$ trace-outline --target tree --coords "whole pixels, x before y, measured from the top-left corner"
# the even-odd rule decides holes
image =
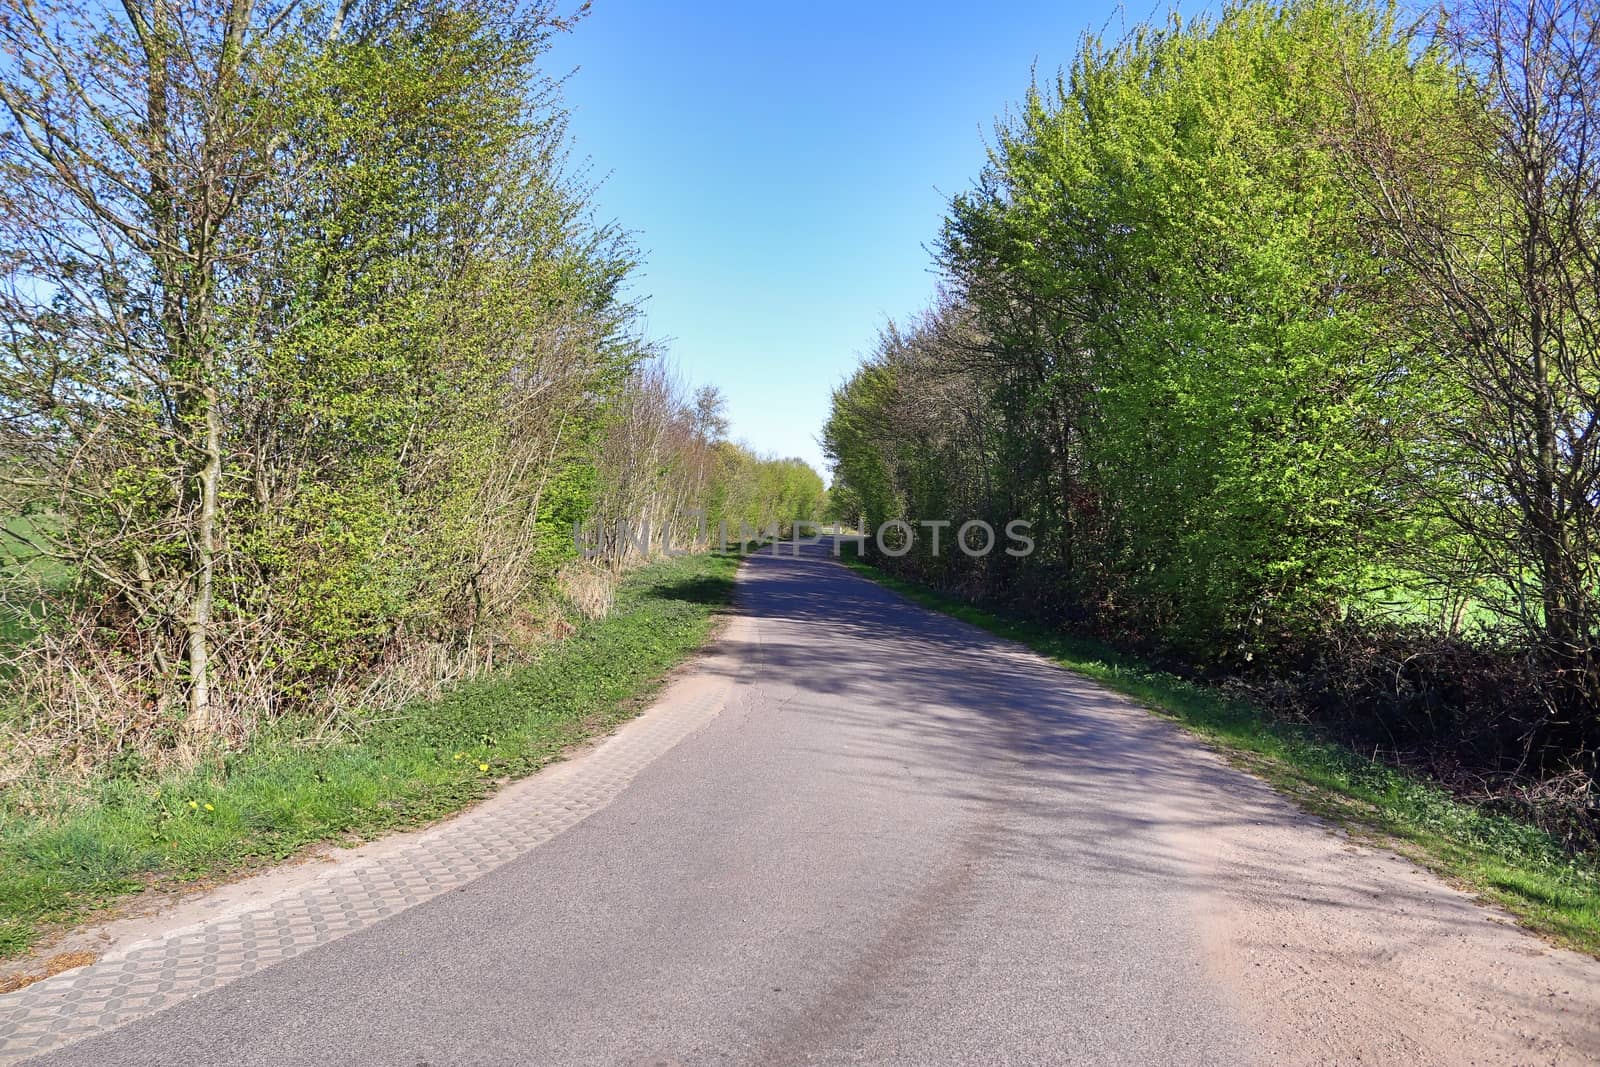
[[[730,424],[726,414],[727,402],[721,391],[714,386],[706,385],[696,390],[693,400],[695,428],[697,433],[706,441],[713,444],[726,438]]]
[[[66,566],[74,586],[47,601],[40,633],[12,674],[39,715],[83,726],[77,741],[96,746],[163,731],[179,705],[187,746],[244,735],[256,716],[344,701],[386,663],[397,671],[423,646],[470,649],[472,631],[530,603],[571,549],[566,523],[589,508],[601,410],[641,355],[619,287],[633,260],[625,239],[589,221],[583,194],[562,176],[564,116],[537,64],[551,36],[570,25],[549,7],[491,0],[233,4],[216,7],[129,3],[115,20],[91,5],[16,0],[0,10],[0,216],[0,309],[8,327],[0,357],[0,432],[14,503],[49,519],[31,525],[34,547]]]
[[[1600,704],[1600,601],[1600,526],[1600,440],[1600,109],[1600,25],[1591,6],[1574,0],[1469,0],[1448,12],[1428,47],[1450,62],[1450,73],[1411,90],[1347,79],[1346,91],[1355,124],[1346,149],[1360,176],[1373,238],[1404,272],[1409,289],[1397,319],[1396,343],[1411,354],[1410,374],[1447,382],[1449,403],[1428,419],[1413,471],[1429,508],[1501,577],[1485,590],[1490,604],[1520,622],[1550,654],[1579,708]]]
[[[284,105],[282,88],[296,59],[291,8],[255,11],[246,2],[208,9],[129,4],[123,21],[103,25],[98,8],[21,2],[0,13],[0,101],[9,120],[1,148],[7,191],[0,195],[4,270],[0,309],[8,323],[3,416],[10,450],[23,459],[29,487],[58,495],[55,506],[86,517],[66,527],[74,533],[99,528],[61,549],[144,621],[180,635],[185,651],[189,726],[197,735],[208,732],[222,470],[223,353],[229,345],[226,275],[235,257],[248,253],[232,230],[244,204],[277,165]],[[151,648],[165,674],[166,640]]]

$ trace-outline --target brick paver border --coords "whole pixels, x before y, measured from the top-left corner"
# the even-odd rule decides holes
[[[491,801],[418,834],[403,848],[357,866],[341,868],[318,881],[250,910],[132,944],[94,963],[0,996],[0,1065],[14,1063],[140,1018],[366,927],[469,882],[526,853],[611,803],[644,767],[717,716],[731,688],[726,675],[710,670],[671,688],[657,705],[583,756],[550,768],[522,784],[513,803]]]

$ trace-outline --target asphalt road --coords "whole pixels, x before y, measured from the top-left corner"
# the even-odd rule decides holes
[[[741,576],[740,617],[684,682],[720,687],[721,712],[642,770],[606,807],[492,873],[367,928],[41,1060],[53,1064],[509,1064],[888,1063],[1585,1062],[1600,1058],[1596,961],[1551,949],[1400,859],[1348,842],[1158,719],[1015,647],[907,603],[824,558],[754,559]]]

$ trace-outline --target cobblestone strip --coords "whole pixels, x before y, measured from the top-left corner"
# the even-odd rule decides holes
[[[722,709],[728,685],[699,685],[682,699],[667,699],[583,757],[556,766],[528,783],[516,804],[486,804],[418,835],[410,847],[359,867],[345,869],[257,909],[141,942],[94,964],[0,996],[0,1064],[13,1063],[134,1020],[365,927],[468,882],[529,851],[609,804],[645,766],[708,722]]]

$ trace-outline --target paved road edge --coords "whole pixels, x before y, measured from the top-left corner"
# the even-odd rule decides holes
[[[736,614],[645,711],[591,748],[508,787],[474,808],[426,829],[381,839],[311,880],[117,948],[91,964],[0,996],[0,1065],[16,1063],[144,1017],[365,928],[468,883],[524,855],[609,805],[643,769],[710,722],[723,708],[737,673],[736,648],[754,621]]]

